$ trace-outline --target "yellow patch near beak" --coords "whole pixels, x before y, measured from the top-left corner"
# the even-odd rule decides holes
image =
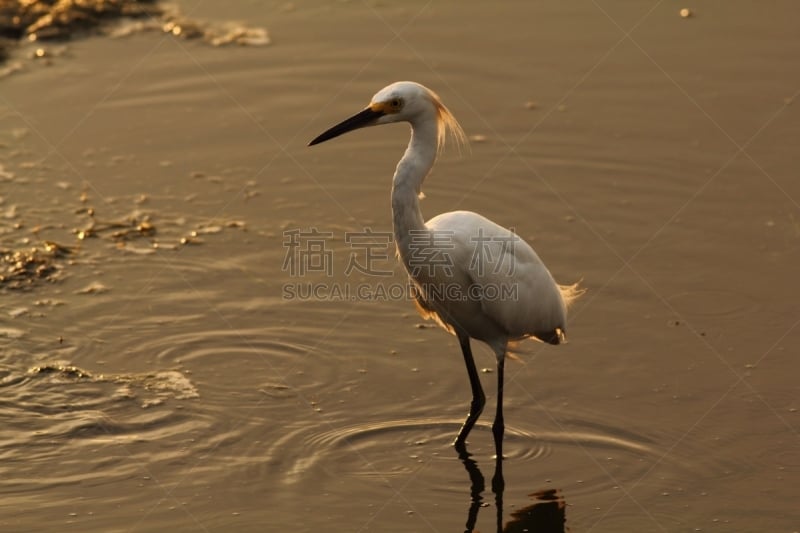
[[[388,102],[375,102],[371,103],[368,106],[372,111],[387,114],[394,112]]]

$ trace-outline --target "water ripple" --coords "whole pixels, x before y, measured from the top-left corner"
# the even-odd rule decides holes
[[[284,483],[300,482],[304,477],[317,475],[320,468],[329,472],[332,468],[348,475],[359,476],[390,476],[411,471],[420,463],[441,458],[457,458],[451,447],[453,437],[461,424],[461,420],[430,419],[402,419],[368,422],[344,426],[335,425],[298,427],[286,433],[266,450],[266,459],[279,467]],[[526,462],[539,461],[577,447],[585,451],[625,454],[651,460],[657,452],[642,438],[637,439],[589,431],[547,432],[532,432],[509,425],[505,437],[506,460],[516,465]],[[472,439],[477,440],[490,431],[489,424],[478,424]]]

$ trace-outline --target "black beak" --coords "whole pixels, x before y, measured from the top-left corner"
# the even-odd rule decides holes
[[[378,118],[384,114],[382,111],[376,111],[368,107],[363,110],[329,129],[324,132],[311,141],[308,146],[312,146],[318,144],[336,137],[353,130],[370,125]]]

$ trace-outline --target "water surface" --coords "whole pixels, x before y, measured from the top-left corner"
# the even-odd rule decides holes
[[[0,80],[0,248],[20,250],[51,240],[73,251],[59,260],[60,279],[36,282],[29,290],[0,289],[0,524],[9,531],[489,531],[497,526],[490,408],[494,405],[493,359],[487,347],[474,347],[489,398],[488,411],[470,438],[468,462],[449,446],[468,407],[469,386],[455,339],[423,322],[404,298],[285,298],[285,287],[303,283],[398,285],[405,281],[392,256],[380,261],[381,279],[346,271],[349,232],[390,231],[389,180],[408,130],[402,126],[359,132],[309,150],[305,143],[326,128],[367,104],[370,95],[393,80],[414,79],[437,90],[469,135],[478,136],[462,155],[449,149],[425,184],[427,217],[449,210],[472,209],[512,228],[534,245],[560,282],[582,279],[589,292],[572,309],[568,345],[519,347],[520,360],[507,363],[506,424],[508,425],[500,523],[512,531],[793,531],[799,527],[800,443],[796,352],[799,345],[796,267],[800,258],[800,187],[794,170],[798,140],[796,6],[773,2],[704,3],[683,19],[672,2],[182,3],[183,12],[204,20],[241,20],[268,29],[271,46],[216,48],[154,32],[73,40],[51,63],[25,62],[25,69]],[[326,234],[332,270],[299,275],[287,267],[286,231],[315,229]],[[81,228],[118,226],[79,238]]]

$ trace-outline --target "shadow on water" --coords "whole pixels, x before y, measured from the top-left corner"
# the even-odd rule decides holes
[[[559,489],[552,489],[536,491],[528,495],[535,503],[512,512],[510,520],[503,526],[503,501],[505,486],[502,467],[502,458],[498,455],[495,459],[495,469],[492,481],[492,491],[495,496],[496,520],[496,532],[501,533],[532,532],[543,533],[562,533],[566,531],[566,504]],[[480,509],[486,506],[483,501],[483,493],[485,489],[485,479],[477,463],[463,445],[457,448],[458,455],[468,473],[470,481],[470,504],[467,515],[465,533],[472,533],[475,529]]]

